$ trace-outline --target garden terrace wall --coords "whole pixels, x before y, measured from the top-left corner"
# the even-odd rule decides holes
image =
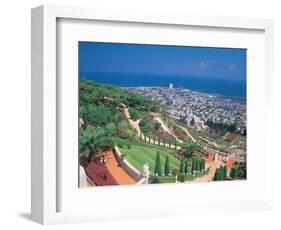
[[[126,173],[136,181],[140,181],[142,179],[142,175],[140,171],[138,170],[133,166],[125,159],[122,159],[122,154],[117,146],[114,146],[113,152],[116,159],[119,165],[123,168]]]
[[[136,184],[136,185],[147,184],[147,179],[145,178],[143,178],[139,180]]]

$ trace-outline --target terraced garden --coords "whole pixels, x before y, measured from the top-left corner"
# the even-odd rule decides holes
[[[85,158],[85,164],[82,164],[88,176],[96,186],[111,185],[145,184],[154,183],[174,183],[177,177],[177,182],[185,182],[200,178],[203,180],[210,181],[215,173],[217,166],[216,164],[211,165],[211,171],[205,166],[206,155],[203,146],[204,139],[200,138],[201,134],[207,141],[214,142],[216,137],[208,136],[208,133],[201,132],[187,127],[179,121],[174,120],[161,114],[165,109],[162,105],[146,97],[125,91],[119,88],[107,85],[101,85],[91,81],[80,81],[80,160]],[[215,142],[222,145],[215,147],[219,150],[223,147],[231,144],[222,139],[217,137],[221,142]],[[242,146],[245,141],[245,137],[235,139],[237,145]],[[120,151],[118,157],[112,151],[116,145]],[[131,165],[140,171],[138,173]],[[207,178],[210,171],[213,173]],[[210,145],[205,143],[205,146]]]

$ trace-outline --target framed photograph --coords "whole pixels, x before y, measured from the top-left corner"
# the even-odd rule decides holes
[[[271,20],[161,14],[155,13],[116,11],[57,6],[42,6],[32,9],[32,219],[43,224],[102,220],[183,215],[202,213],[245,211],[271,208],[272,177],[270,167],[271,152],[270,147],[274,100],[272,95],[273,73],[273,24]]]

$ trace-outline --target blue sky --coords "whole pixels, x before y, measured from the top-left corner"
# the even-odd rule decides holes
[[[172,46],[148,45],[129,44],[107,43],[85,42],[79,42],[79,57],[80,73],[85,72],[118,73],[129,73],[148,74],[167,75],[190,76],[204,78],[230,79],[233,80],[246,80],[246,49],[219,48]]]

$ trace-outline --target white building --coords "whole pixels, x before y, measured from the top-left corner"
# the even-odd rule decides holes
[[[169,83],[169,89],[173,89],[173,83]]]

